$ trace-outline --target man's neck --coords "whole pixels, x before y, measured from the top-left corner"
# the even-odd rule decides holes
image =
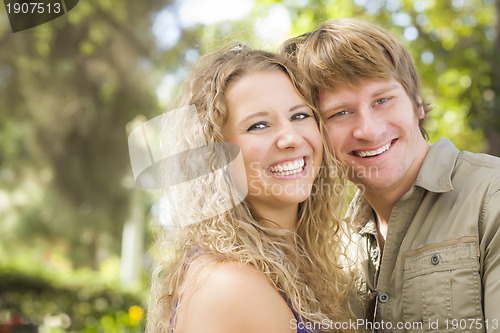
[[[393,191],[392,192],[384,193],[372,192],[368,191],[364,194],[367,200],[373,209],[376,220],[377,232],[380,249],[383,250],[387,234],[389,222],[392,210],[395,205],[399,200],[410,188],[413,182],[406,188],[406,187],[397,192]]]
[[[394,207],[401,198],[411,189],[417,178],[423,160],[418,166],[418,167],[410,173],[406,179],[393,188],[381,190],[373,190],[367,189],[365,193],[365,197],[374,211],[376,218],[377,229],[379,238],[379,243],[382,250],[385,243],[391,215]]]
[[[376,191],[366,190],[365,196],[370,205],[373,209],[376,214],[377,218],[377,224],[388,224],[392,210],[395,205],[405,193],[407,193],[413,184],[416,178],[416,174],[415,176],[408,180],[406,184],[402,184],[398,188],[389,190],[381,191]]]
[[[383,251],[387,234],[388,226],[388,221],[382,220],[376,212],[375,213],[376,224],[377,230],[377,235],[379,244],[381,251]]]

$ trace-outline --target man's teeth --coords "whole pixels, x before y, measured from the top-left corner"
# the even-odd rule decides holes
[[[391,144],[391,142],[388,143],[382,147],[376,150],[370,151],[359,151],[355,152],[356,155],[362,157],[370,157],[378,155],[384,152],[390,148]]]
[[[269,167],[269,170],[274,174],[282,176],[290,175],[295,174],[301,172],[304,168],[304,158],[295,161],[291,161],[283,163]]]

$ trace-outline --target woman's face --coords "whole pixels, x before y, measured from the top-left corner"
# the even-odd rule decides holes
[[[311,192],[313,182],[318,173],[322,158],[322,139],[312,110],[296,92],[287,74],[281,71],[261,71],[248,74],[229,86],[225,94],[228,112],[227,122],[222,127],[225,141],[233,143],[240,147],[245,166],[248,189],[247,199],[257,210],[275,208],[281,209],[287,205],[295,205],[307,199]]]

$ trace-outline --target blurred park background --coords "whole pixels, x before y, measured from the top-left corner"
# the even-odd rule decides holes
[[[127,137],[133,127],[167,110],[179,84],[199,56],[219,48],[231,41],[238,40],[257,48],[275,50],[284,39],[309,31],[327,18],[352,16],[380,24],[397,35],[407,44],[415,59],[423,82],[423,96],[435,106],[427,125],[431,143],[441,136],[447,136],[461,149],[500,155],[500,71],[499,0],[206,0],[156,0],[140,1],[84,0],[65,15],[46,24],[13,34],[5,11],[0,11],[0,332],[142,332],[152,258],[149,251],[154,230],[158,227],[158,193],[135,187],[128,156]]]

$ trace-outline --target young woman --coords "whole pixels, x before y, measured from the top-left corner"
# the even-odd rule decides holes
[[[342,185],[335,163],[322,134],[323,126],[317,113],[308,102],[308,97],[292,64],[277,55],[239,45],[205,56],[195,67],[183,91],[180,106],[193,106],[200,121],[202,141],[207,143],[212,172],[220,168],[212,163],[221,155],[216,144],[225,142],[239,146],[244,172],[231,170],[234,186],[227,185],[228,176],[199,177],[203,183],[192,183],[180,194],[170,195],[178,212],[174,219],[180,226],[173,243],[166,240],[169,236],[167,230],[163,231],[156,251],[158,258],[153,278],[147,326],[147,332],[210,333],[237,333],[338,331],[336,323],[349,321],[350,313],[346,304],[348,282],[339,263],[342,255],[341,239],[344,231],[340,221]],[[185,211],[203,201],[203,207],[216,210],[231,202],[230,207],[196,220]],[[236,201],[229,193],[237,188],[247,196],[242,202]],[[192,163],[184,163],[183,172],[193,169]]]

